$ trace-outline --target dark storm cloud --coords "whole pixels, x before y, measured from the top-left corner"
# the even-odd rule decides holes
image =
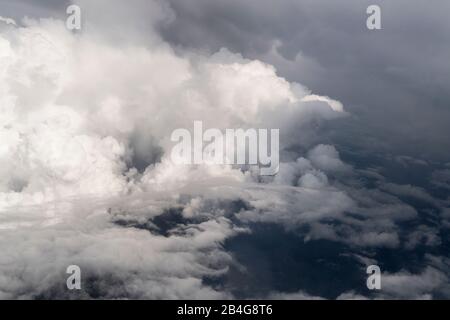
[[[377,147],[382,150],[393,150],[421,157],[448,157],[450,145],[448,124],[450,120],[450,96],[448,88],[450,81],[450,23],[447,17],[450,7],[449,1],[435,1],[431,3],[420,1],[360,1],[352,0],[330,1],[293,0],[271,1],[251,0],[247,1],[229,0],[208,1],[204,0],[169,0],[177,16],[173,23],[163,30],[165,37],[174,44],[214,51],[224,46],[252,58],[258,58],[275,65],[280,75],[306,85],[316,92],[334,97],[341,101],[354,116],[350,121],[346,120],[333,130],[336,141],[349,145]],[[370,31],[366,28],[366,9],[371,3],[380,5],[382,12],[382,30]]]

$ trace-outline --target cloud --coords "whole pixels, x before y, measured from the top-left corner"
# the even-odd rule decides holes
[[[308,152],[308,157],[315,166],[319,169],[326,171],[336,172],[349,170],[348,166],[347,166],[340,160],[339,155],[337,151],[334,146],[326,145],[319,145],[314,148]]]
[[[98,213],[84,217],[84,222],[79,218],[52,226],[21,227],[2,231],[0,238],[2,253],[2,275],[0,279],[0,299],[60,298],[132,298],[169,299],[190,298],[195,299],[228,298],[227,294],[206,286],[202,282],[202,277],[217,277],[224,273],[231,258],[220,249],[220,243],[234,232],[228,221],[224,219],[209,221],[193,226],[188,225],[177,234],[166,237],[153,234],[146,230],[119,227],[109,223],[107,213]],[[81,292],[70,293],[65,287],[66,267],[73,264],[79,265],[82,271],[83,283]],[[10,246],[10,241],[14,241],[15,246]]]
[[[168,28],[178,28],[186,22],[180,13],[191,8],[179,3],[170,5],[160,1],[137,1],[133,7],[118,1],[77,1],[88,20],[80,33],[69,33],[61,19],[22,19],[16,25],[0,25],[0,230],[0,298],[233,298],[227,289],[206,280],[220,279],[234,262],[232,255],[224,249],[224,242],[240,233],[251,233],[253,224],[278,224],[304,241],[325,240],[342,243],[351,248],[377,249],[414,248],[424,238],[427,245],[433,246],[439,243],[435,229],[422,228],[412,233],[400,229],[401,223],[416,221],[417,210],[396,197],[407,194],[431,201],[431,196],[421,189],[385,183],[383,190],[367,187],[358,180],[360,172],[340,158],[339,145],[319,140],[324,123],[341,121],[349,116],[346,105],[332,98],[314,93],[304,85],[281,76],[280,71],[267,60],[252,58],[242,40],[243,54],[235,53],[221,45],[211,51],[179,46],[167,32]],[[206,128],[280,128],[281,163],[278,176],[261,178],[252,168],[202,165],[188,166],[172,164],[170,133],[177,128],[192,128],[194,120],[202,120]],[[65,268],[71,264],[79,264],[86,279],[83,291],[73,294],[65,290]],[[446,275],[431,268],[418,278],[424,285],[412,288],[418,294],[425,294],[437,288]],[[406,272],[388,277],[389,294],[403,296],[404,277],[414,276]],[[285,59],[294,54],[299,61],[304,57],[296,54],[296,40],[291,45],[283,38],[279,54]],[[249,51],[275,49],[264,37],[252,37]],[[202,10],[189,13],[205,19],[209,10],[225,9],[220,3],[203,5]],[[311,298],[301,290],[295,293],[272,292],[271,298]],[[262,6],[255,13],[272,21],[272,13]],[[330,57],[317,55],[335,69],[338,63]],[[289,16],[289,10],[281,5],[273,9]],[[251,20],[247,32],[256,33]],[[203,35],[209,30],[192,27]],[[255,10],[255,3],[249,3],[247,9]],[[319,72],[307,76],[318,77],[324,75]],[[229,31],[230,24],[221,27]]]
[[[118,5],[107,15],[89,21],[85,31],[76,35],[66,30],[63,21],[52,19],[24,19],[19,26],[2,30],[0,41],[2,60],[0,67],[1,97],[1,148],[0,218],[2,259],[0,291],[1,298],[73,298],[64,288],[65,267],[78,263],[89,281],[78,297],[95,298],[222,298],[230,295],[202,283],[205,277],[218,277],[226,272],[230,257],[221,247],[222,241],[245,229],[236,228],[222,213],[226,202],[238,199],[247,182],[252,188],[248,196],[254,205],[267,209],[261,201],[271,190],[269,186],[259,189],[256,177],[237,168],[175,166],[170,160],[170,132],[177,127],[189,128],[195,119],[202,119],[209,126],[221,128],[248,127],[285,127],[285,138],[307,129],[309,121],[339,117],[342,110],[336,110],[336,102],[318,97],[308,102],[301,101],[311,92],[299,84],[290,83],[276,74],[275,68],[260,61],[245,59],[224,49],[212,55],[200,55],[189,51],[178,53],[158,37],[155,25],[171,20],[170,9],[158,2],[141,2],[142,7],[155,9],[147,20],[145,37],[140,28],[141,10]],[[160,235],[154,221],[156,217],[181,208],[183,214],[179,223]],[[200,195],[207,195],[210,187],[218,189],[210,196],[215,213],[200,211],[194,200]],[[105,3],[79,2],[85,14],[97,14]],[[298,141],[286,138],[282,148],[288,148]],[[115,21],[122,21],[120,29],[108,27]],[[314,209],[317,199],[307,205]]]
[[[268,295],[267,299],[272,300],[323,300],[323,298],[309,295],[303,292],[299,291],[299,292],[290,293],[274,292]]]
[[[0,17],[0,22],[7,23],[5,24],[10,24],[15,26],[17,25],[14,19],[9,18],[5,18],[1,16]]]
[[[431,178],[431,183],[437,187],[445,189],[450,189],[450,170],[448,169],[439,169],[441,170],[436,170],[432,173]]]
[[[431,267],[427,267],[421,274],[412,274],[408,272],[399,272],[395,274],[383,275],[383,291],[386,292],[387,297],[391,296],[406,299],[426,299],[432,297],[432,293],[448,285],[448,277],[441,271]]]
[[[448,38],[450,25],[444,14],[449,8],[449,2],[441,1],[430,7],[419,1],[379,1],[382,14],[382,30],[372,32],[366,29],[366,9],[372,2],[347,0],[341,1],[283,0],[278,2],[254,0],[244,2],[225,0],[212,2],[205,0],[190,0],[186,1],[170,0],[176,19],[162,28],[162,34],[169,42],[181,46],[214,51],[224,46],[247,57],[256,58],[276,66],[279,73],[288,80],[303,83],[315,92],[329,95],[343,103],[347,111],[355,116],[333,126],[332,139],[353,148],[382,152],[388,151],[420,158],[436,158],[446,162],[448,158],[449,142],[447,138],[450,115],[446,107],[450,98],[445,88],[449,80],[447,57],[450,53]]]

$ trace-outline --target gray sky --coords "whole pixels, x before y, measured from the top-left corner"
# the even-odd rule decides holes
[[[447,60],[450,55],[450,23],[447,16],[450,9],[450,2],[437,0],[432,2],[418,1],[357,1],[353,0],[331,1],[290,0],[272,1],[251,0],[247,1],[227,0],[210,1],[202,0],[170,0],[177,17],[173,23],[163,28],[163,35],[174,44],[214,51],[224,46],[247,57],[262,59],[276,66],[279,74],[292,81],[303,83],[316,92],[334,97],[343,102],[354,118],[341,124],[337,130],[340,143],[357,144],[361,147],[374,148],[373,139],[382,147],[392,152],[405,153],[417,156],[436,157],[442,160],[448,159],[450,147],[449,133],[450,113],[450,94],[448,88],[450,81],[450,65]],[[379,4],[382,11],[382,30],[369,31],[366,27],[366,7],[371,4]],[[271,51],[274,43],[278,43],[276,55]]]

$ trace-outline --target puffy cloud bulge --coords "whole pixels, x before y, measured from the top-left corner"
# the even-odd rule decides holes
[[[159,39],[151,39],[144,45],[110,42],[108,36],[101,38],[106,29],[104,25],[89,24],[86,28],[94,31],[81,34],[72,34],[66,30],[62,21],[49,19],[40,21],[24,20],[25,26],[19,28],[3,27],[1,45],[2,51],[2,108],[3,166],[1,190],[6,193],[14,192],[25,195],[39,194],[46,200],[53,200],[57,193],[61,196],[88,194],[113,194],[126,191],[130,186],[126,180],[129,161],[134,157],[152,164],[159,153],[166,154],[170,147],[168,138],[173,129],[180,127],[191,128],[193,120],[200,119],[208,126],[222,128],[245,127],[282,127],[289,144],[295,143],[291,137],[301,125],[315,119],[338,117],[341,108],[330,100],[310,95],[307,89],[298,84],[291,84],[277,76],[274,68],[258,61],[249,61],[224,49],[210,57],[185,53],[181,56]],[[295,137],[298,145],[302,144],[301,138]]]
[[[273,66],[222,49],[212,55],[173,47],[159,37],[158,26],[176,19],[168,6],[160,1],[138,1],[138,5],[130,7],[119,1],[78,1],[86,18],[82,32],[72,33],[66,29],[64,21],[56,19],[24,19],[15,25],[0,21],[0,227],[0,298],[70,297],[65,289],[65,267],[77,263],[90,280],[89,287],[79,293],[80,297],[134,298],[228,298],[232,295],[225,290],[205,284],[204,278],[219,277],[226,273],[232,258],[221,246],[225,240],[240,232],[251,232],[251,222],[276,223],[291,229],[306,225],[310,228],[305,240],[327,239],[357,246],[400,246],[396,222],[415,218],[417,214],[413,208],[382,192],[358,188],[353,168],[341,161],[335,146],[315,143],[320,122],[346,116],[342,104],[328,97],[316,95],[300,84],[289,82],[279,76]],[[226,128],[280,128],[281,167],[276,178],[262,179],[250,169],[225,166],[175,165],[170,161],[170,133],[177,128],[191,128],[194,120],[203,120],[205,127]],[[176,209],[184,219],[164,233],[153,224],[154,218]],[[344,176],[355,185],[341,185],[335,178]],[[244,207],[236,208],[232,204],[241,200]],[[363,220],[353,217],[357,212]],[[101,9],[108,5],[108,13]]]

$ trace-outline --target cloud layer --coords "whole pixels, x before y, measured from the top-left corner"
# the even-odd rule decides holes
[[[0,298],[233,298],[233,294],[220,281],[237,262],[225,247],[225,242],[239,234],[251,234],[253,224],[275,224],[306,241],[325,240],[340,243],[356,250],[374,250],[379,248],[412,250],[422,244],[432,246],[441,243],[440,229],[423,226],[412,231],[401,228],[403,224],[416,223],[420,213],[402,199],[406,196],[431,204],[443,221],[448,219],[448,201],[435,198],[420,188],[387,182],[375,169],[359,170],[342,160],[337,147],[329,143],[319,143],[323,124],[348,117],[345,105],[329,97],[315,94],[305,86],[282,78],[273,65],[222,48],[211,52],[180,47],[168,42],[160,30],[184,20],[176,14],[179,4],[172,7],[159,1],[137,1],[133,8],[119,1],[78,1],[87,18],[81,33],[67,31],[63,20],[25,18],[14,24],[0,21],[0,240]],[[277,177],[261,178],[252,168],[202,165],[176,165],[170,161],[170,133],[177,128],[192,128],[194,120],[202,120],[206,128],[280,128],[281,165]],[[437,292],[443,296],[449,294],[445,257],[429,257],[434,262],[417,275],[405,270],[387,275],[387,297],[430,297]],[[65,289],[65,268],[73,263],[81,266],[85,283],[82,292],[72,293]],[[301,290],[293,294],[274,291],[268,297],[283,298],[310,297]],[[362,179],[375,179],[376,187],[367,186]],[[437,173],[435,183],[443,184],[441,175]],[[352,292],[343,294],[347,298],[354,297]],[[418,283],[407,289],[412,279]],[[111,9],[105,15],[103,5]]]

